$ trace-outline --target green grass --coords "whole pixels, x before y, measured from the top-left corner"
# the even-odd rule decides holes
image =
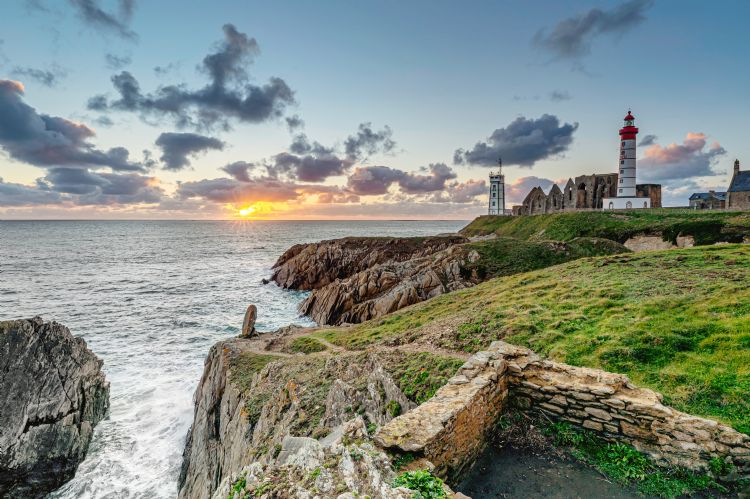
[[[326,350],[325,344],[324,345],[314,338],[309,336],[296,337],[290,344],[288,349],[292,352],[309,354]]]
[[[632,236],[639,234],[662,234],[664,239],[673,241],[680,233],[694,235],[697,244],[711,244],[719,241],[732,242],[741,242],[743,235],[750,233],[750,214],[724,211],[699,211],[683,209],[653,209],[622,212],[605,212],[601,211],[562,213],[543,215],[510,217],[506,216],[483,216],[476,219],[460,232],[465,235],[472,236],[492,234],[520,239],[569,241],[577,237],[597,237],[609,239],[622,243]]]
[[[274,355],[262,355],[249,352],[243,352],[231,361],[230,376],[230,381],[244,391],[250,388],[254,375],[265,367],[270,362],[281,359]]]
[[[499,339],[526,346],[550,358],[575,365],[600,368],[629,375],[635,383],[663,392],[666,403],[686,412],[720,420],[750,435],[750,245],[720,245],[687,249],[587,258],[537,271],[494,279],[469,289],[447,294],[396,312],[386,317],[349,328],[324,330],[317,333],[334,343],[353,350],[388,341],[410,342],[429,334],[431,344],[445,348],[472,352],[488,346],[491,341]],[[442,327],[447,321],[460,321],[460,327]],[[430,364],[419,359],[412,369]]]
[[[594,467],[614,481],[624,485],[634,485],[640,493],[649,496],[671,498],[703,492],[717,491],[723,493],[728,492],[727,488],[720,484],[711,475],[691,472],[687,470],[657,467],[651,463],[647,457],[632,447],[624,444],[607,442],[590,432],[576,429],[565,423],[552,423],[545,428],[545,432],[553,438],[555,445],[568,448],[576,458]]]
[[[440,387],[442,387],[464,362],[462,359],[441,356],[423,352],[418,353],[396,354],[389,355],[385,362],[385,368],[396,382],[403,394],[412,401],[420,404],[430,399]],[[397,412],[395,406],[389,404],[388,410],[390,410],[392,416],[397,416],[401,409],[399,404]]]

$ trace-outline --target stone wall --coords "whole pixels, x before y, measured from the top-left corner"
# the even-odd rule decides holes
[[[486,442],[504,408],[508,396],[507,375],[507,363],[495,352],[479,352],[470,358],[448,382],[431,399],[382,427],[373,439],[379,446],[414,453],[429,460],[435,467],[434,471],[437,475],[451,479],[458,477],[466,466],[471,464],[483,450]]]
[[[581,368],[545,360],[527,349],[496,340],[489,350],[475,354],[431,400],[384,426],[376,436],[376,441],[383,447],[415,452],[433,462],[440,477],[454,478],[472,461],[481,450],[499,415],[504,410],[520,410],[540,414],[553,421],[564,421],[576,427],[587,429],[610,441],[622,441],[649,455],[657,464],[683,467],[694,470],[706,470],[714,456],[734,463],[740,477],[750,477],[750,437],[716,421],[689,415],[664,405],[661,395],[651,390],[635,387],[626,376],[588,368]]]

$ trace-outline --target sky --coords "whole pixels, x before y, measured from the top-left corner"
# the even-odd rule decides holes
[[[635,115],[639,133],[638,183],[662,183],[664,205],[685,206],[692,191],[726,190],[735,157],[750,164],[750,146],[744,121],[750,106],[750,45],[746,29],[750,3],[744,0],[527,1],[256,1],[2,0],[0,7],[0,219],[469,219],[487,212],[488,175],[502,156],[508,207],[520,203],[532,187],[550,188],[580,174],[617,172],[619,128],[629,108]]]

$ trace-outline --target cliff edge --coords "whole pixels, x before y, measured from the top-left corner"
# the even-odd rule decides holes
[[[101,370],[103,362],[87,347],[83,339],[74,337],[66,327],[55,322],[45,322],[39,316],[32,319],[0,322],[0,444],[0,497],[42,497],[73,477],[78,466],[85,456],[96,424],[104,418],[109,405],[109,384]]]

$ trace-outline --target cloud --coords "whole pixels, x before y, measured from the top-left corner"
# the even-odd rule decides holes
[[[454,154],[454,164],[468,164],[495,167],[499,158],[502,157],[503,165],[517,165],[523,167],[532,167],[535,162],[566,152],[573,140],[573,135],[578,127],[578,123],[560,125],[559,119],[555,115],[544,114],[538,119],[517,118],[505,128],[496,129],[485,142],[478,142],[469,150],[457,149]]]
[[[160,201],[164,193],[155,178],[134,173],[121,174],[117,173],[92,172],[87,169],[64,167],[50,169],[48,173],[39,183],[51,191],[77,195],[70,199],[77,205],[104,205],[127,204],[156,203]]]
[[[357,167],[347,180],[347,189],[357,195],[382,195],[387,193],[392,184],[398,184],[401,192],[407,194],[423,194],[444,190],[448,181],[456,178],[455,172],[443,163],[437,163],[421,169],[422,172],[429,172],[429,175],[406,172],[386,166],[371,166]]]
[[[110,101],[103,95],[93,96],[88,103],[88,109],[99,111],[116,110],[141,113],[142,118],[167,116],[172,118],[179,127],[211,128],[217,126],[228,129],[232,119],[247,123],[258,123],[281,117],[286,107],[295,103],[294,93],[282,78],[274,77],[261,86],[250,83],[246,68],[253,60],[258,51],[257,41],[238,31],[231,23],[223,26],[224,39],[217,51],[205,56],[199,69],[208,75],[210,81],[205,87],[195,90],[188,89],[185,84],[163,86],[149,94],[142,93],[139,83],[130,72],[124,71],[112,77],[113,84],[119,95],[119,99]]]
[[[590,53],[592,44],[595,39],[603,35],[621,35],[632,29],[646,20],[645,13],[653,4],[653,0],[629,0],[612,9],[604,11],[595,7],[589,11],[561,21],[549,32],[543,29],[537,32],[531,41],[533,45],[550,53],[558,59],[577,59]]]
[[[331,154],[326,154],[319,156],[310,155],[300,156],[284,152],[276,155],[273,159],[274,162],[270,169],[276,175],[283,173],[291,174],[295,178],[300,181],[309,182],[320,182],[331,176],[336,176],[345,174],[352,165],[351,161],[339,158]]]
[[[11,71],[11,75],[21,78],[29,78],[34,80],[43,85],[51,88],[59,84],[61,80],[67,76],[67,71],[57,65],[53,65],[50,69],[41,69],[29,67],[24,67],[16,66]]]
[[[488,188],[487,183],[483,180],[477,180],[471,179],[465,182],[453,182],[446,185],[443,191],[434,194],[428,197],[428,201],[442,203],[457,203],[462,204],[473,203],[477,201],[476,196],[486,196],[488,192]]]
[[[41,189],[37,185],[36,187],[15,183],[10,183],[4,182],[0,177],[0,206],[27,206],[56,204],[61,201],[61,197],[59,193]]]
[[[220,169],[224,171],[234,178],[236,180],[242,182],[252,182],[248,173],[256,167],[253,163],[249,163],[242,161],[238,161],[233,163],[228,164]]]
[[[137,36],[128,26],[134,10],[135,4],[135,0],[119,0],[119,13],[108,12],[102,9],[98,0],[68,0],[71,5],[76,9],[81,19],[90,26],[97,29],[114,32],[127,39],[133,40],[137,39]]]
[[[105,59],[106,67],[113,70],[118,70],[122,68],[131,64],[132,60],[130,56],[120,56],[110,53],[105,54]]]
[[[549,93],[549,99],[554,102],[560,102],[570,100],[573,98],[568,91],[555,90]]]
[[[66,166],[87,167],[107,167],[119,171],[144,171],[142,164],[129,161],[129,151],[122,147],[115,147],[105,151],[97,149],[88,141],[95,136],[95,131],[85,125],[62,118],[41,114],[23,101],[24,87],[20,82],[9,80],[0,80],[0,145],[12,158],[40,167]]]
[[[163,153],[160,158],[164,165],[164,169],[175,171],[188,167],[190,164],[189,156],[195,156],[199,153],[211,150],[224,150],[225,144],[221,140],[214,138],[192,133],[162,133],[157,139],[155,143],[160,147]]]
[[[220,203],[233,203],[237,204],[244,203],[251,204],[257,202],[282,202],[296,199],[299,195],[294,184],[269,178],[252,179],[248,182],[227,178],[218,178],[216,179],[208,179],[180,183],[177,189],[177,197],[182,199],[199,198]]]
[[[285,120],[290,131],[290,132],[294,132],[304,127],[304,120],[295,114],[295,115],[285,118]]]
[[[656,143],[656,140],[659,138],[655,135],[650,134],[642,137],[642,138],[638,144],[638,147],[645,147],[650,146]]]
[[[289,148],[291,152],[299,155],[311,153],[315,155],[330,155],[334,153],[335,148],[322,146],[319,142],[315,141],[311,143],[305,134],[298,134],[294,136],[293,141]]]
[[[691,133],[687,134],[682,144],[672,144],[665,146],[654,144],[645,149],[643,158],[637,162],[639,181],[650,182],[656,182],[679,183],[691,178],[718,175],[713,169],[713,164],[722,156],[727,152],[717,141],[707,147],[706,135],[702,133]]]
[[[556,183],[550,179],[533,176],[525,176],[517,179],[510,183],[505,185],[506,205],[515,204],[521,204],[533,187],[541,187],[546,193]]]
[[[371,123],[367,122],[359,125],[357,132],[346,139],[344,144],[346,156],[352,160],[361,160],[370,155],[380,152],[387,154],[392,152],[396,145],[392,138],[392,131],[390,127],[386,125],[381,131],[373,131]]]

